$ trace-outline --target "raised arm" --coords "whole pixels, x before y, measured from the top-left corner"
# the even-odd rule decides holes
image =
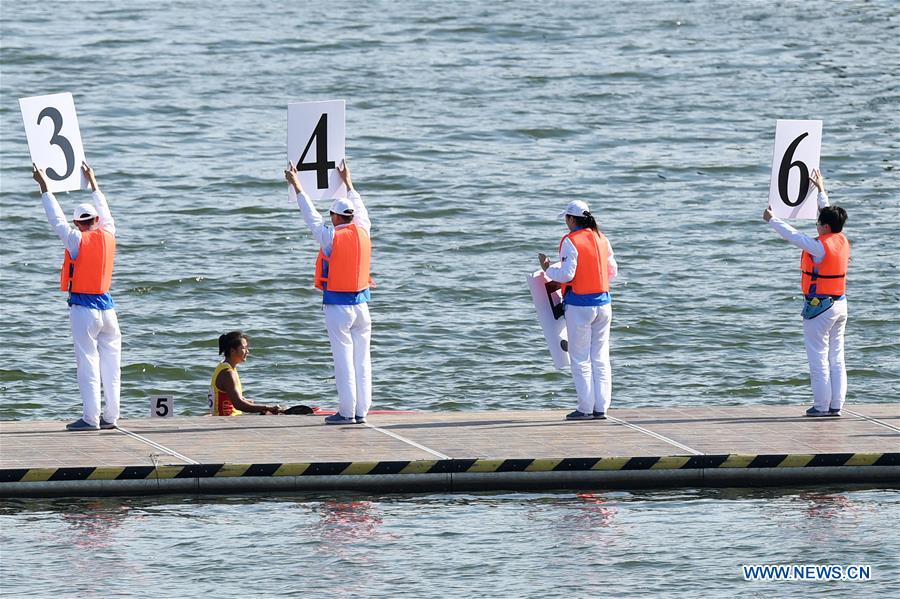
[[[81,240],[81,233],[77,228],[70,225],[66,219],[53,193],[48,191],[48,183],[44,171],[33,164],[33,179],[37,182],[42,194],[42,202],[48,222],[53,230],[61,240],[73,259],[77,256]]]
[[[354,207],[354,214],[353,223],[369,232],[371,229],[371,223],[366,206],[363,202],[361,197],[353,185],[349,167],[345,158],[338,167],[338,171],[348,191],[348,198],[352,203]]]
[[[116,232],[114,220],[112,216],[104,194],[100,190],[94,171],[86,162],[82,162],[82,170],[89,183],[92,190],[92,198],[99,217],[99,221],[98,226],[103,229],[114,235]]]
[[[821,261],[825,255],[825,247],[818,239],[810,237],[798,231],[789,224],[774,216],[770,206],[763,213],[762,218],[784,239],[793,245],[811,254],[815,262]],[[825,183],[824,178],[818,169],[814,169],[809,179],[818,188],[817,202],[819,211],[828,205],[828,199],[825,189]]]
[[[793,245],[811,254],[816,262],[824,258],[825,254],[825,249],[821,242],[798,231],[793,227],[772,214],[771,208],[768,207],[763,213],[763,220],[768,223],[781,237]]]
[[[817,202],[818,210],[820,211],[829,205],[829,200],[825,188],[825,181],[819,169],[814,169],[810,179],[818,189]]]
[[[291,188],[296,194],[296,201],[306,224],[314,238],[326,253],[329,253],[333,242],[334,230],[326,225],[321,215],[316,209],[311,200],[303,189],[295,166],[290,162],[288,169],[284,171],[285,177]]]

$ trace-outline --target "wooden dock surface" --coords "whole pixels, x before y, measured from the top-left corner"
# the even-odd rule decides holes
[[[325,426],[320,416],[183,417],[121,421],[119,431],[67,432],[62,421],[0,421],[0,496],[61,496],[279,491],[402,491],[547,488],[617,488],[665,486],[743,486],[846,483],[900,484],[900,404],[849,405],[841,418],[803,418],[803,406],[773,405],[614,410],[608,420],[565,422],[564,411],[427,412],[370,416],[367,425]]]

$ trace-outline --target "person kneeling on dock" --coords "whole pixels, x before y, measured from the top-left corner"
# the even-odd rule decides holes
[[[844,333],[848,315],[846,296],[846,278],[850,257],[850,245],[842,231],[848,215],[843,208],[829,205],[824,179],[819,170],[814,170],[810,179],[818,189],[817,201],[819,210],[817,222],[817,238],[812,238],[803,234],[773,215],[770,207],[764,211],[763,218],[781,237],[803,250],[801,257],[801,287],[806,300],[801,314],[813,396],[813,406],[804,413],[808,417],[840,417],[847,389],[847,379],[844,355]]]
[[[218,341],[219,353],[224,356],[224,360],[216,368],[212,376],[208,399],[210,414],[214,416],[237,416],[245,413],[278,414],[283,412],[283,407],[276,405],[269,406],[258,404],[244,398],[241,382],[237,370],[238,365],[245,362],[250,352],[247,336],[240,331],[233,331],[220,336]]]
[[[86,431],[115,428],[120,414],[121,360],[121,336],[114,302],[110,294],[116,244],[114,222],[104,195],[100,190],[93,170],[84,162],[81,168],[91,187],[93,204],[83,203],[76,206],[73,218],[73,226],[68,224],[53,193],[48,191],[48,182],[44,171],[33,165],[33,177],[42,192],[42,201],[48,221],[65,246],[65,256],[62,268],[60,289],[68,293],[69,315],[76,356],[78,384],[83,405],[82,418],[65,426],[69,431]],[[101,383],[106,405],[101,415]]]
[[[610,242],[598,229],[596,221],[585,202],[577,200],[569,203],[565,211],[558,216],[563,217],[570,232],[562,239],[559,249],[560,262],[552,265],[545,254],[538,254],[541,267],[550,279],[562,284],[565,318],[571,369],[578,400],[577,409],[566,416],[567,420],[605,419],[611,400],[611,370],[609,352],[609,340],[611,320],[611,299],[609,293],[609,283],[618,273]]]

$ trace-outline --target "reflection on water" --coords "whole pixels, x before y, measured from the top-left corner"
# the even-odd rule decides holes
[[[316,527],[323,541],[334,544],[351,543],[371,538],[378,534],[378,528],[382,521],[377,505],[369,501],[348,501],[328,500],[321,503],[315,511],[319,511],[320,519]]]
[[[578,493],[576,496],[584,502],[584,506],[579,509],[580,513],[580,518],[587,524],[593,527],[602,527],[606,528],[611,526],[615,512],[615,510],[603,496],[592,493]]]
[[[247,496],[0,502],[0,593],[15,597],[39,588],[44,596],[70,595],[72,580],[92,580],[87,596],[116,596],[128,589],[140,589],[143,596],[503,596],[582,596],[598,594],[684,596],[734,594],[742,563],[805,563],[826,560],[838,564],[870,564],[875,575],[864,588],[872,593],[887,590],[900,573],[900,541],[888,523],[900,521],[900,495],[894,489],[709,489],[665,491],[384,496],[344,494],[332,497],[284,495],[266,498]],[[760,589],[748,586],[735,595],[759,593]],[[6,556],[32,556],[36,559],[14,560]]]
[[[62,520],[68,527],[68,540],[73,546],[87,550],[108,548],[112,545],[115,532],[130,515],[131,508],[127,505],[117,505],[99,501],[87,503],[83,507],[83,511],[73,512],[66,512],[60,515]]]
[[[798,494],[797,501],[808,503],[805,513],[808,517],[814,519],[855,518],[860,515],[860,508],[847,496],[843,494],[825,494],[811,492]]]
[[[560,501],[547,510],[543,522],[548,527],[557,547],[561,550],[577,551],[585,564],[600,565],[612,563],[611,556],[622,549],[619,545],[628,533],[629,526],[627,522],[618,522],[616,517],[619,510],[618,505],[619,498],[610,497],[602,493],[583,492]],[[599,583],[604,582],[596,579],[601,573],[597,570],[583,572],[584,580]]]

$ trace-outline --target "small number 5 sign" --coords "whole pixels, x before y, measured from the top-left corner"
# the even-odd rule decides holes
[[[83,179],[80,166],[85,159],[83,147],[73,99],[70,93],[57,94],[24,98],[19,100],[32,162],[46,173],[48,182],[48,190],[52,192],[71,191],[87,188],[87,181]]]
[[[151,396],[150,401],[150,413],[151,417],[169,417],[173,415],[174,411],[173,400],[173,396]]]
[[[815,187],[810,180],[811,171],[819,168],[822,132],[822,120],[777,120],[770,188],[769,203],[775,216],[781,218],[804,219],[816,219],[818,214]]]

